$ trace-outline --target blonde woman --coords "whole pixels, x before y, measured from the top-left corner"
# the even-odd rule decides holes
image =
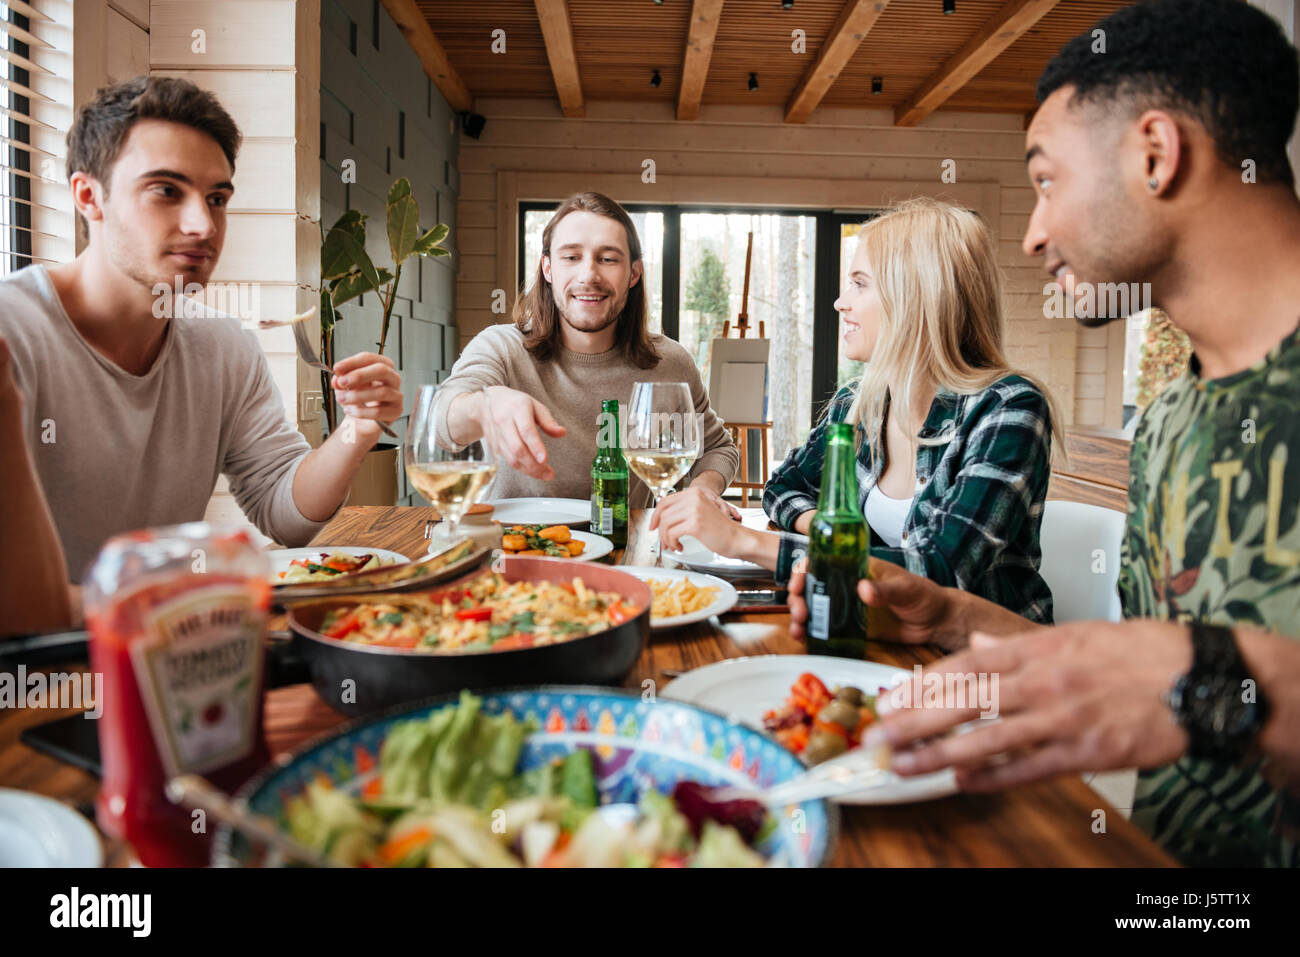
[[[857,426],[859,498],[871,532],[872,554],[940,583],[980,595],[1037,622],[1052,622],[1052,594],[1040,575],[1039,530],[1049,478],[1053,417],[1050,399],[1030,378],[1009,369],[1002,350],[1001,288],[994,238],[975,213],[932,199],[910,200],[864,225],[848,283],[834,305],[841,316],[845,355],[868,364],[860,381],[834,395],[821,425],[775,470],[764,491],[763,506],[782,534],[746,529],[706,503],[666,499],[650,526],[659,528],[664,548],[675,548],[683,535],[692,535],[717,552],[773,568],[780,583],[788,580],[794,562],[806,550],[808,526],[818,503],[827,422],[847,421]]]

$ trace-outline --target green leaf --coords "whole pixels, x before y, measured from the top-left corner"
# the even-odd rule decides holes
[[[350,237],[364,249],[365,233],[364,221],[366,217],[357,210],[350,210],[341,215],[324,239],[321,253],[322,281],[340,277],[360,266],[351,253],[353,247],[346,244],[345,237]]]
[[[353,272],[332,283],[332,301],[334,306],[339,306],[363,293],[372,291],[372,287],[367,279],[359,272]],[[385,269],[378,269],[377,273],[380,286],[386,285],[394,277]]]
[[[449,256],[451,255],[451,251],[445,248],[438,246],[436,246],[429,250],[428,254],[436,258]]]
[[[341,231],[337,234],[340,242],[356,266],[369,284],[369,288],[377,290],[383,283],[363,245],[347,232]],[[368,291],[361,288],[361,292]]]
[[[409,180],[405,177],[401,177],[393,183],[388,194],[387,200],[387,204],[391,206],[404,196],[410,197],[412,194],[411,186]]]
[[[387,229],[390,247],[395,266],[400,265],[413,252],[418,236],[418,205],[410,195],[408,186],[408,192],[389,203],[387,210]]]
[[[437,224],[417,240],[413,250],[414,254],[425,256],[438,254],[432,252],[446,239],[449,233],[449,227],[445,224]],[[446,255],[446,250],[441,254]]]

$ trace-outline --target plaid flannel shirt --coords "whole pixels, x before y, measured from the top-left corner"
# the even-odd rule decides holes
[[[922,438],[946,437],[944,444],[918,446],[916,467],[917,491],[904,524],[901,547],[885,546],[873,532],[871,554],[945,586],[955,586],[985,598],[1039,623],[1052,623],[1052,594],[1040,574],[1039,532],[1050,473],[1051,428],[1047,400],[1033,384],[1014,374],[971,396],[939,392],[920,432]],[[808,539],[791,531],[800,513],[817,508],[827,423],[844,421],[855,396],[855,388],[843,388],[833,397],[828,413],[800,449],[794,450],[774,472],[763,491],[763,508],[782,532],[776,579],[787,582],[793,564],[807,551]],[[867,496],[878,480],[883,461],[876,461],[868,443],[862,440],[856,462],[859,501],[864,510]]]

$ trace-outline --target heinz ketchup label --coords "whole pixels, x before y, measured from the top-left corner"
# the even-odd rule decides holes
[[[144,636],[130,645],[131,660],[160,759],[169,776],[185,773],[203,773],[232,763],[249,753],[255,745],[257,707],[249,700],[261,690],[263,652],[261,639],[266,611],[256,605],[247,588],[224,584],[190,590],[156,608],[144,618]]]

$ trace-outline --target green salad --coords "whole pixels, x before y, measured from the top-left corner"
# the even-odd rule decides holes
[[[516,770],[526,736],[536,729],[508,714],[486,715],[478,697],[464,691],[457,705],[393,726],[381,750],[377,772],[356,795],[317,780],[285,806],[289,829],[295,839],[342,865],[381,867],[643,867],[656,866],[757,867],[766,862],[754,848],[774,826],[761,805],[752,801],[711,801],[709,788],[681,781],[670,796],[648,788],[634,809],[616,806],[601,812],[592,753],[582,748],[523,773]]]

